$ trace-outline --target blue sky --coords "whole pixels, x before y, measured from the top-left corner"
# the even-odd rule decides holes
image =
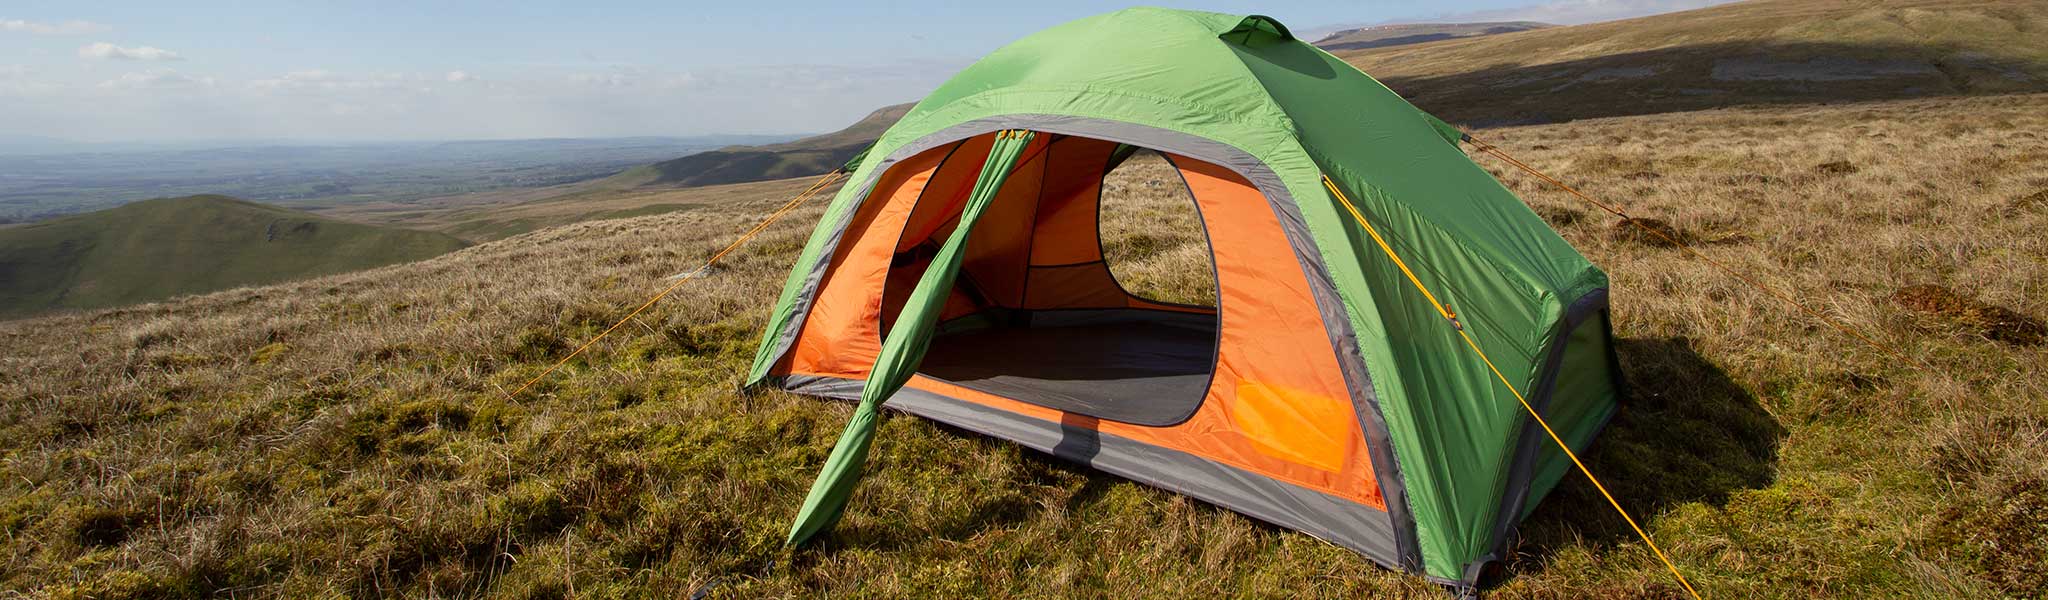
[[[1013,39],[1057,23],[1125,5],[1057,0],[989,5],[957,2],[598,2],[550,3],[486,2],[51,2],[11,0],[0,7],[0,135],[34,135],[93,141],[224,139],[453,139],[814,132],[834,129],[881,105],[914,100],[973,59]],[[1458,0],[1446,2],[1168,2],[1176,7],[1273,15],[1300,32],[1393,21],[1539,20],[1570,24],[1693,8],[1719,0]]]

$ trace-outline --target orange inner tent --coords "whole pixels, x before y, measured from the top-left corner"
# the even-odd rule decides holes
[[[969,237],[963,266],[922,367],[906,386],[1053,423],[1188,453],[1383,510],[1385,506],[1343,376],[1305,275],[1270,204],[1246,179],[1218,165],[1172,154],[1165,155],[1184,180],[1200,214],[1215,269],[1218,302],[1213,308],[1147,301],[1122,289],[1107,267],[1098,231],[1103,178],[1130,150],[1116,142],[1068,135],[1043,135],[1034,140]],[[866,378],[892,319],[942,241],[952,232],[992,144],[991,134],[930,148],[889,166],[854,215],[834,253],[793,350],[783,356],[773,373],[856,380]]]

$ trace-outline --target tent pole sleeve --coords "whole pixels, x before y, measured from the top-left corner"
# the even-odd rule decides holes
[[[921,277],[885,339],[865,385],[853,417],[833,448],[794,522],[788,538],[789,545],[800,545],[832,527],[837,521],[858,480],[872,442],[881,404],[899,390],[915,373],[929,345],[932,330],[953,286],[973,225],[994,198],[1035,135],[1025,130],[1006,130],[999,133],[961,215],[959,223]]]

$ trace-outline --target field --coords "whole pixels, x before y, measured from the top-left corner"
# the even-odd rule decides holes
[[[114,310],[0,324],[0,587],[47,598],[422,596],[426,597],[884,597],[986,595],[1016,597],[1433,597],[1428,583],[1380,569],[1347,551],[1203,504],[899,414],[886,418],[861,491],[829,544],[793,551],[780,545],[790,518],[849,413],[849,404],[737,389],[769,304],[822,205],[809,205],[531,391],[506,394],[726,242],[804,182],[731,187],[723,201],[684,212],[564,225],[476,246],[424,262]],[[1861,346],[1692,260],[1616,229],[1617,220],[1479,157],[1613,278],[1617,337],[1633,396],[1593,448],[1589,462],[1708,597],[2044,597],[2048,589],[2048,355],[2035,328],[2048,305],[2048,94],[1709,111],[1476,130],[1475,135],[1687,237],[1708,253],[1927,363],[1924,369]],[[1496,598],[1679,598],[1674,582],[1576,475],[1532,516]],[[1157,163],[1138,161],[1113,180],[1121,194],[1104,229],[1119,277],[1148,294],[1200,299],[1199,239]],[[1927,300],[1899,289],[1938,284],[1959,297]]]
[[[466,245],[462,240],[439,233],[382,227],[325,218],[314,214],[221,196],[206,195],[141,201],[106,210],[0,230],[0,318],[14,318],[65,309],[105,308],[250,285],[263,284],[420,260],[453,251]]]
[[[440,197],[414,201],[368,202],[321,211],[324,215],[386,226],[442,232],[471,241],[495,240],[548,227],[592,220],[691,210],[705,206],[731,203],[734,198],[793,196],[811,182],[806,178],[684,188],[653,186],[644,188],[614,187],[601,180],[559,186],[495,191],[455,197]]]
[[[1424,44],[1334,52],[1437,116],[1454,121],[1495,125],[1522,124],[1724,107],[1734,105],[1799,104],[1983,94],[2048,91],[2048,45],[2039,41],[2048,25],[2048,4],[2026,0],[1774,0],[1732,3],[1635,19],[1462,38]]]

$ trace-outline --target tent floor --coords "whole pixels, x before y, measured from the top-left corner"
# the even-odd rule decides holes
[[[1190,417],[1206,395],[1215,361],[1216,322],[1211,315],[1195,326],[1166,324],[1144,320],[1051,326],[989,328],[936,335],[919,372],[964,387],[1023,402],[1107,420],[1150,426],[1169,426]]]

